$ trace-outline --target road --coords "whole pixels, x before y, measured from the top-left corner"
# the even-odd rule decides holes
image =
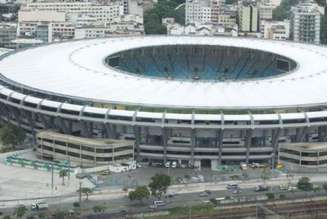
[[[170,187],[168,193],[176,193],[177,195],[172,198],[165,198],[166,206],[162,207],[163,211],[165,209],[181,206],[179,207],[185,207],[199,204],[209,200],[209,199],[214,198],[230,196],[239,197],[248,197],[261,194],[263,195],[267,192],[255,192],[254,189],[256,185],[263,184],[263,180],[251,180],[247,181],[234,181],[211,183],[201,183],[185,185],[175,185]],[[151,205],[153,200],[144,201],[142,205],[137,202],[130,202],[127,197],[127,193],[121,190],[116,190],[112,191],[108,190],[93,193],[89,197],[89,201],[82,201],[82,209],[88,209],[87,212],[92,212],[92,207],[96,205],[103,205],[107,207],[107,212],[119,212],[122,210],[126,210],[135,213],[149,211],[149,205]],[[76,193],[73,193],[68,196],[48,199],[46,200],[50,207],[50,209],[54,209],[69,210],[74,208],[73,203],[78,201],[78,197]],[[273,179],[267,181],[266,184],[271,187],[271,192],[277,194],[284,194],[288,198],[297,198],[309,196],[311,193],[303,192],[299,192],[287,193],[289,192],[279,190],[279,185],[288,183],[288,181],[285,177]],[[27,201],[11,202],[6,205],[2,205],[3,209],[0,210],[4,213],[8,213],[12,212],[17,204],[24,204],[28,206],[36,200],[25,200]],[[233,194],[226,190],[226,185],[230,183],[237,183],[241,189],[241,194]],[[200,197],[199,193],[205,190],[211,190],[211,194],[207,197]],[[311,181],[321,185],[322,177],[312,177]],[[289,181],[295,184],[298,181],[299,177],[296,176]]]

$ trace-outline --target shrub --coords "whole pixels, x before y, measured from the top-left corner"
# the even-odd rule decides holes
[[[284,194],[280,194],[279,197],[279,199],[285,199],[286,197],[286,195]]]
[[[270,199],[270,200],[275,198],[275,194],[273,193],[266,193],[267,198]]]
[[[80,203],[78,202],[74,202],[73,205],[75,207],[80,207]]]

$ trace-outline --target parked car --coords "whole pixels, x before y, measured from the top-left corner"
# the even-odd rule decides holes
[[[267,191],[269,190],[269,187],[266,185],[257,185],[255,189],[256,192]]]
[[[37,210],[35,211],[39,210],[43,210],[48,209],[49,206],[48,203],[44,202],[40,202],[38,201],[34,203],[31,205],[31,210]]]

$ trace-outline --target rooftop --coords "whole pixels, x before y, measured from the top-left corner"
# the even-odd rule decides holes
[[[69,97],[74,97],[98,102],[149,106],[168,107],[211,108],[230,109],[277,108],[311,106],[326,103],[326,48],[308,44],[304,44],[282,41],[272,41],[244,38],[172,36],[149,36],[145,37],[127,37],[72,41],[41,46],[15,53],[3,58],[0,62],[0,72],[7,78],[30,88],[58,94]],[[264,79],[229,82],[215,81],[200,82],[190,81],[172,81],[165,79],[156,79],[127,74],[104,64],[104,59],[110,55],[125,50],[150,46],[173,45],[217,45],[246,48],[266,51],[290,58],[298,64],[297,68],[290,73]]]

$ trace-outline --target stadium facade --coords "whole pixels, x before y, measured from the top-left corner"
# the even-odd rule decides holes
[[[33,136],[43,130],[47,130],[47,136],[58,133],[63,135],[87,138],[98,138],[134,141],[135,156],[138,160],[157,161],[177,161],[183,165],[210,167],[214,168],[221,164],[231,164],[243,162],[266,162],[276,165],[280,143],[319,142],[326,142],[326,48],[309,44],[241,38],[169,36],[147,36],[73,41],[42,46],[3,55],[0,64],[0,112],[1,118],[23,128]],[[83,157],[83,147],[75,148],[80,152],[67,154],[69,143],[65,143],[65,156],[70,157],[78,156]],[[47,147],[53,155],[63,153],[58,143],[55,150],[50,143]],[[93,155],[84,157],[97,163],[98,158]],[[41,147],[37,140],[39,153]],[[94,154],[99,154],[95,149]]]

